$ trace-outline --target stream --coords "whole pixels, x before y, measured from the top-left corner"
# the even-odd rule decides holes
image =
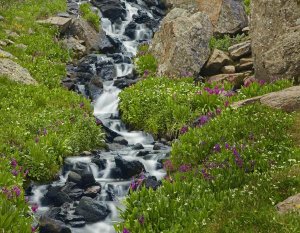
[[[43,216],[60,221],[74,233],[111,233],[115,232],[113,225],[119,221],[119,209],[124,208],[122,201],[129,191],[133,176],[137,176],[142,172],[146,178],[146,185],[153,188],[159,187],[159,181],[166,175],[160,160],[167,158],[170,148],[165,141],[156,142],[151,135],[140,131],[129,131],[119,117],[118,105],[119,101],[118,96],[121,90],[117,84],[119,80],[131,82],[134,78],[134,66],[132,61],[140,44],[149,42],[153,36],[154,31],[158,29],[163,10],[159,6],[159,2],[155,0],[101,0],[92,2],[100,9],[101,21],[101,26],[111,42],[118,45],[116,52],[103,54],[88,54],[77,67],[78,72],[86,71],[94,77],[100,77],[104,87],[94,90],[92,105],[94,109],[94,115],[103,126],[107,134],[107,144],[109,149],[100,151],[94,150],[85,155],[72,157],[66,159],[60,173],[59,179],[51,184],[33,186],[32,195],[28,197],[31,204],[38,204],[37,217]],[[76,88],[85,95],[87,91],[85,83],[79,83]],[[80,5],[80,0],[74,2]],[[112,8],[116,11],[111,13]]]

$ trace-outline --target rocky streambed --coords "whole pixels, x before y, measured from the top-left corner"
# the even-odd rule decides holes
[[[113,224],[119,221],[118,214],[118,208],[122,208],[122,200],[128,193],[130,188],[134,189],[142,183],[147,187],[155,189],[160,185],[160,181],[165,175],[161,161],[168,156],[170,148],[165,140],[155,142],[152,136],[143,132],[129,131],[119,118],[118,107],[118,95],[121,89],[137,81],[132,60],[136,54],[139,44],[150,41],[164,14],[164,6],[157,0],[115,0],[111,1],[103,0],[94,0],[90,2],[100,10],[102,28],[105,34],[101,43],[103,54],[89,54],[80,60],[78,64],[69,66],[69,71],[75,75],[74,89],[92,99],[94,108],[94,114],[97,119],[97,123],[105,129],[108,149],[99,151],[86,152],[79,156],[67,158],[64,163],[59,179],[51,184],[43,185],[34,185],[28,193],[29,201],[32,205],[39,205],[37,216],[40,220],[40,232],[49,233],[63,232],[86,233],[109,233],[114,232]],[[68,1],[68,13],[77,16],[80,1]]]

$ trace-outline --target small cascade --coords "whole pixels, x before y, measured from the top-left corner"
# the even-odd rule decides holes
[[[36,203],[40,206],[37,214],[61,221],[75,233],[111,233],[115,232],[113,225],[119,221],[118,208],[123,208],[121,201],[127,196],[133,176],[138,175],[143,171],[149,178],[150,176],[155,185],[159,185],[159,180],[163,178],[166,174],[162,167],[161,160],[167,157],[171,147],[161,143],[155,142],[152,136],[144,132],[128,130],[119,118],[118,105],[119,101],[118,96],[121,90],[117,84],[122,80],[127,84],[136,82],[133,72],[134,68],[132,61],[137,52],[139,44],[150,41],[162,17],[163,8],[159,1],[125,0],[112,0],[116,11],[110,14],[107,10],[107,4],[111,3],[106,0],[93,0],[92,2],[100,11],[102,28],[110,42],[116,47],[115,52],[103,54],[91,54],[82,59],[76,70],[82,77],[83,82],[77,84],[77,91],[93,98],[94,115],[102,124],[107,134],[108,151],[92,151],[90,155],[71,157],[65,160],[59,179],[50,185],[42,185],[34,186],[32,190],[33,195],[29,196],[29,202]],[[93,80],[93,82],[85,83],[86,79]],[[77,0],[73,2],[79,4],[82,2]],[[116,14],[121,14],[117,19]]]

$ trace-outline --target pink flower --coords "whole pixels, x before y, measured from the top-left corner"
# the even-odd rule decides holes
[[[11,165],[14,169],[18,164],[17,162],[16,159],[12,159],[11,161]]]
[[[31,208],[32,212],[35,213],[37,212],[38,208],[38,203],[37,205],[36,203],[32,205]]]
[[[123,233],[130,233],[130,231],[126,228],[124,228],[123,231]]]
[[[21,193],[21,191],[19,187],[18,186],[14,186],[12,189],[13,192],[15,193],[16,197],[19,197]]]

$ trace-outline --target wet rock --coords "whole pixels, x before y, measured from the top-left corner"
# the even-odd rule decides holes
[[[115,179],[122,179],[123,177],[121,169],[118,167],[113,168],[111,169],[109,177]]]
[[[74,188],[76,189],[73,189],[68,193],[69,197],[73,200],[79,200],[84,194],[84,190],[79,188]]]
[[[149,151],[145,151],[147,150],[143,151],[139,151],[136,156],[138,157],[142,157],[147,155],[151,152]]]
[[[116,77],[116,70],[114,65],[112,61],[110,60],[104,60],[97,63],[96,66],[97,75],[100,76],[103,80],[107,81],[112,80]]]
[[[75,90],[75,88],[76,80],[74,80],[70,78],[66,78],[62,80],[62,86],[69,90]]]
[[[95,186],[92,186],[86,189],[85,193],[84,191],[84,196],[91,197],[91,198],[95,198],[101,191],[101,186],[99,185]]]
[[[118,155],[115,159],[116,167],[120,169],[122,173],[122,177],[125,179],[127,179],[139,174],[143,171],[145,171],[144,165],[141,162],[137,161],[127,161],[123,159],[119,156]]]
[[[138,24],[145,24],[149,29],[154,30],[157,26],[158,28],[159,22],[160,21],[151,18],[147,13],[148,12],[140,11],[139,9],[138,14],[139,15],[134,15],[133,18],[134,22]]]
[[[61,187],[55,186],[50,186],[48,189],[47,193],[45,195],[45,201],[50,204],[52,204],[55,206],[60,206],[67,202],[69,203],[72,202],[71,198],[65,193],[61,191]]]
[[[128,141],[123,137],[121,136],[116,137],[114,138],[114,142],[122,145],[128,145]]]
[[[87,171],[84,171],[81,177],[81,186],[84,187],[88,187],[92,186],[96,184],[96,181],[91,171],[89,170],[85,170]]]
[[[80,153],[80,156],[85,156],[83,157],[87,156],[91,156],[93,154],[89,151],[82,151],[84,152]]]
[[[181,77],[183,72],[190,72],[193,76],[199,74],[201,69],[206,62],[210,55],[209,41],[213,34],[213,27],[207,15],[200,12],[193,14],[186,10],[177,8],[170,11],[167,16],[163,20],[160,29],[155,34],[150,47],[150,52],[156,57],[158,65],[158,75],[167,75]]]
[[[121,54],[108,54],[108,57],[111,57],[114,61],[115,65],[116,64],[122,63],[131,64],[131,59],[127,56],[125,56]]]
[[[87,224],[86,223],[85,221],[73,221],[69,223],[71,227],[78,228],[83,227]]]
[[[93,223],[98,221],[103,220],[107,217],[110,212],[107,205],[105,203],[98,201],[91,199],[93,198],[87,197],[83,197],[80,201],[78,206],[76,208],[75,213],[80,215],[83,216],[86,222]]]
[[[156,165],[156,169],[160,170],[158,169],[163,169],[163,163],[159,162],[158,161]]]
[[[91,162],[96,164],[100,170],[104,170],[106,168],[107,164],[107,160],[105,159],[101,159],[100,156],[96,156],[92,158],[91,161]]]
[[[134,150],[140,150],[144,149],[144,146],[140,143],[135,144],[132,148]]]
[[[132,22],[130,22],[126,27],[124,34],[130,38],[131,39],[135,39],[135,34],[137,26],[136,23]]]
[[[251,41],[245,41],[247,42],[240,43],[232,46],[228,48],[229,54],[230,52],[230,57],[234,60],[236,60],[242,57],[245,57],[251,55]]]
[[[152,188],[154,190],[155,190],[162,184],[161,181],[157,181],[157,178],[154,176],[151,176],[147,177],[144,181],[145,186],[147,189]]]
[[[41,217],[39,221],[39,232],[42,233],[71,233],[70,227],[69,229],[63,222],[46,217]]]
[[[161,143],[155,143],[153,147],[153,150],[158,150],[165,149],[165,145]]]
[[[109,18],[113,23],[120,19],[125,20],[126,15],[126,11],[123,3],[119,0],[91,0],[92,4],[99,8],[104,18]]]
[[[150,8],[152,11],[152,13],[158,17],[162,17],[166,15],[166,12],[163,10],[157,7],[154,6]]]

